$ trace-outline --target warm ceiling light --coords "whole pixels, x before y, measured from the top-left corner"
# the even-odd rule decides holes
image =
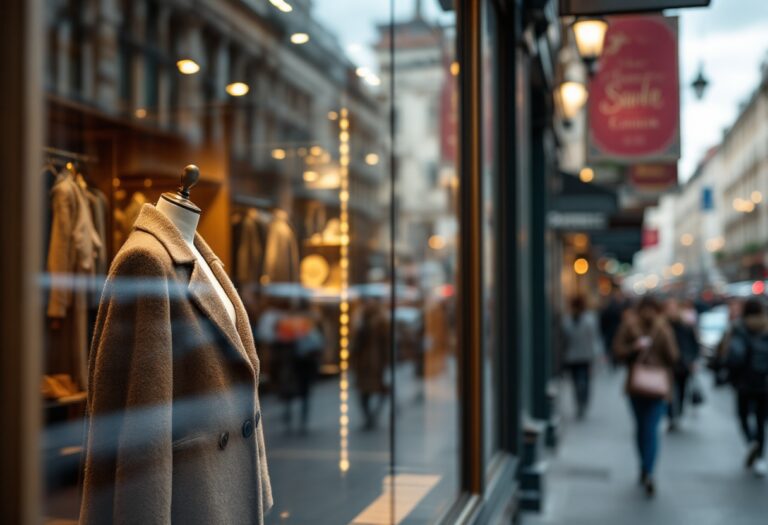
[[[286,158],[286,152],[285,150],[280,148],[275,148],[277,149],[273,149],[271,154],[274,159],[278,160],[282,160]]]
[[[328,119],[334,121],[338,119],[338,113],[335,111],[330,111],[328,114]]]
[[[577,275],[585,275],[589,270],[589,262],[584,258],[579,258],[574,261],[573,265],[574,271]]]
[[[593,181],[595,176],[593,168],[587,167],[583,167],[579,173],[579,178],[581,182],[585,183],[589,183]]]
[[[562,112],[565,118],[570,120],[576,116],[582,108],[586,102],[588,97],[588,93],[586,87],[582,83],[574,81],[567,81],[560,84],[559,91]]]
[[[197,74],[200,70],[200,65],[192,59],[181,59],[176,62],[177,67],[180,73],[187,75]]]
[[[305,171],[303,174],[303,178],[305,181],[310,183],[315,182],[319,180],[319,174],[315,171]]]
[[[689,233],[684,233],[686,234],[681,235],[680,241],[683,246],[690,246],[694,243],[694,239],[693,235]]]
[[[592,73],[594,64],[603,52],[605,37],[608,27],[607,22],[600,18],[577,18],[573,25],[573,30],[577,47],[579,54]]]
[[[379,155],[375,153],[370,153],[365,156],[365,161],[367,165],[373,166],[378,164],[380,159],[379,160]]]
[[[147,114],[147,110],[143,108],[139,108],[134,111],[135,118],[142,119],[146,118]]]
[[[310,151],[310,154],[314,156],[318,156],[322,155],[323,151],[322,147],[318,146],[312,146],[309,151]]]
[[[756,204],[762,202],[763,197],[761,192],[756,190],[751,192],[751,201]]]
[[[680,262],[678,262],[674,264],[670,268],[672,275],[680,277],[679,276],[683,275],[685,268],[684,264]]]
[[[284,0],[269,0],[271,4],[281,11],[285,13],[291,12],[293,9],[291,5],[287,2]]]
[[[290,41],[294,44],[301,45],[306,43],[311,39],[307,33],[298,32],[300,33],[295,33],[290,36]]]
[[[457,61],[453,61],[450,65],[450,72],[452,76],[458,76],[460,72],[460,66],[458,62]]]
[[[234,82],[227,85],[225,89],[228,94],[235,97],[245,96],[249,91],[249,85],[243,82]]]

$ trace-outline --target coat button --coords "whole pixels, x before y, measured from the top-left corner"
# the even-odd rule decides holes
[[[219,447],[222,451],[223,450],[225,449],[228,443],[229,439],[229,434],[228,432],[224,432],[220,434],[219,439]]]
[[[255,423],[255,427],[258,427],[260,420],[261,416],[260,411],[256,411],[254,419]]]
[[[242,426],[242,434],[244,438],[249,438],[253,435],[254,427],[253,421],[250,417],[249,419],[245,420]]]

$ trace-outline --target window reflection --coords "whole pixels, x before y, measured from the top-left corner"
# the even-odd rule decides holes
[[[41,388],[46,399],[44,452],[47,492],[44,515],[51,520],[78,519],[89,352],[108,268],[132,236],[139,216],[165,192],[175,192],[182,167],[194,161],[201,173],[191,199],[202,209],[197,230],[223,264],[251,325],[246,339],[252,335],[258,355],[260,410],[250,432],[244,427],[217,433],[214,448],[232,451],[234,435],[250,436],[262,424],[275,505],[266,523],[329,523],[370,522],[433,521],[453,503],[458,493],[456,326],[457,217],[456,202],[457,95],[453,14],[444,12],[437,1],[396,5],[394,32],[388,1],[369,6],[341,0],[216,2],[194,11],[168,0],[126,0],[96,3],[46,1],[46,148],[42,155],[50,201],[45,238],[48,255],[43,264],[47,325],[46,366]],[[212,406],[207,396],[183,395],[183,387],[174,384],[173,400],[131,413],[138,425],[148,425],[154,410],[183,411],[185,424],[205,426],[199,416]],[[137,304],[157,292],[156,283],[128,279],[119,290]],[[118,323],[121,333],[139,333],[128,315]],[[110,371],[117,382],[128,377],[127,365]],[[193,354],[204,346],[192,338],[183,343]],[[129,346],[119,339],[110,346],[116,351]],[[390,128],[390,110],[398,117],[395,131]],[[187,356],[184,364],[194,369],[197,362]],[[171,323],[178,344],[180,325]]]

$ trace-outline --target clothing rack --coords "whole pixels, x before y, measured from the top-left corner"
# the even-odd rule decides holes
[[[54,157],[63,158],[76,161],[88,163],[98,163],[98,159],[92,156],[52,147],[45,146],[43,149],[44,152],[49,155]]]
[[[249,207],[255,208],[266,211],[270,211],[275,207],[270,199],[237,194],[232,196],[232,202],[239,205]]]

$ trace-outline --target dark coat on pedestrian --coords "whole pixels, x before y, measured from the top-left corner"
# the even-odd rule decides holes
[[[386,369],[389,362],[390,340],[389,328],[390,324],[386,314],[380,306],[370,305],[365,307],[360,325],[357,329],[352,345],[351,365],[355,373],[357,388],[361,394],[372,394],[386,392],[388,388],[385,378]]]

